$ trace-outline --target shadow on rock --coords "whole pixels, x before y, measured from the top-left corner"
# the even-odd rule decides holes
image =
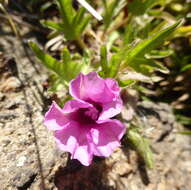
[[[105,176],[107,176],[107,168],[104,160],[102,159],[97,159],[88,167],[83,166],[76,160],[69,160],[66,167],[60,167],[56,172],[54,181],[55,185],[58,189],[59,190],[113,190],[112,188],[107,186],[106,183]]]

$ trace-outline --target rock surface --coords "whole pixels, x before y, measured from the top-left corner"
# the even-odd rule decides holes
[[[155,165],[154,170],[147,170],[144,164],[139,158],[135,152],[123,146],[115,151],[109,158],[105,159],[96,158],[93,164],[89,167],[83,167],[76,160],[71,161],[67,159],[67,154],[61,152],[56,148],[52,134],[42,124],[44,111],[45,112],[49,103],[45,97],[46,93],[43,89],[42,84],[47,78],[46,73],[40,65],[32,64],[24,53],[21,43],[13,37],[7,35],[0,38],[0,46],[2,50],[0,61],[0,153],[0,184],[2,190],[46,190],[125,190],[190,190],[191,184],[190,177],[191,179],[191,154],[190,137],[177,134],[176,132],[183,129],[176,122],[170,107],[164,103],[156,104],[149,102],[141,102],[137,107],[136,112],[145,128],[145,135],[150,139],[154,153]]]

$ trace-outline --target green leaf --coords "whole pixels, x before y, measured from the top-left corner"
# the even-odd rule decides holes
[[[150,148],[150,145],[148,139],[145,138],[141,136],[139,132],[131,128],[127,131],[127,137],[128,139],[135,149],[143,159],[147,167],[151,169],[154,167],[153,154]]]
[[[101,58],[100,62],[101,64],[103,74],[104,72],[104,77],[107,77],[108,67],[107,53],[107,49],[106,46],[102,46],[101,49],[101,53],[100,51]]]
[[[191,135],[191,131],[182,131],[178,132],[178,134],[187,135]]]
[[[186,64],[188,65],[183,66],[181,69],[182,73],[183,72],[187,70],[190,70],[191,68],[191,64]]]
[[[177,114],[176,117],[177,121],[184,125],[191,125],[191,118],[189,117],[188,117],[181,115]]]
[[[121,56],[117,54],[114,54],[111,58],[110,63],[109,61],[109,66],[107,70],[108,70],[107,73],[108,73],[108,77],[113,78],[115,78],[119,70],[120,65],[122,60]]]
[[[61,79],[58,75],[54,74],[50,75],[49,81],[50,87],[49,86],[48,91],[52,93],[56,93],[57,91],[62,90],[65,86],[65,84],[63,84],[63,80],[61,80]]]
[[[58,2],[58,6],[61,14],[61,16],[63,20],[63,22],[66,22],[66,25],[70,26],[74,17],[75,13],[75,12],[72,6],[72,0],[55,0]]]
[[[135,81],[133,80],[125,80],[121,81],[123,80],[118,80],[118,83],[120,87],[126,87],[131,85],[135,83]]]
[[[85,13],[87,11],[83,8],[80,8],[76,14],[72,22],[72,25],[75,26],[79,25],[82,21]]]
[[[58,32],[64,33],[65,38],[68,40],[79,40],[79,37],[82,33],[88,24],[90,19],[90,16],[84,17],[85,13],[86,10],[84,8],[80,8],[77,12],[73,9],[72,4],[72,0],[56,0],[60,13],[62,20],[62,22],[60,23],[56,23],[52,21],[41,21],[41,23],[45,26]]]
[[[172,38],[182,37],[186,37],[191,35],[191,25],[187,25],[189,26],[182,26],[175,30],[172,36]]]
[[[41,22],[42,26],[43,24],[44,26],[49,28],[60,32],[64,32],[64,29],[63,24],[59,23],[56,23],[52,21],[42,20]]]
[[[55,73],[63,80],[67,82],[68,82],[74,78],[84,69],[85,65],[81,64],[77,62],[69,61],[69,57],[67,50],[63,50],[65,51],[63,57],[64,60],[68,62],[62,63],[60,62],[51,56],[45,53],[38,47],[36,43],[30,41],[29,44],[32,50],[33,50],[37,57],[43,64],[45,66],[49,69]]]
[[[64,48],[62,52],[62,59],[63,63],[66,63],[72,61],[72,60],[69,50],[66,48]]]
[[[80,8],[77,12],[72,22],[72,26],[74,27],[73,30],[75,30],[75,34],[77,38],[83,31],[86,27],[89,22],[90,18],[91,18],[90,16],[84,17],[84,15],[86,11],[84,8]]]
[[[107,47],[108,52],[112,47],[114,43],[118,38],[119,40],[120,34],[117,32],[115,31],[113,32],[108,36],[107,45],[106,44]]]
[[[73,19],[75,15],[75,12],[72,6],[72,1],[70,0],[57,0],[57,2],[60,12],[63,22],[62,25],[63,23],[63,30],[65,37],[69,40],[74,40],[75,38],[75,32],[74,28],[72,24]]]
[[[146,58],[151,59],[160,59],[168,57],[173,54],[173,51],[171,50],[151,50],[151,52],[150,53],[145,55]]]
[[[30,40],[29,44],[32,50],[33,50],[37,57],[43,64],[44,65],[49,69],[52,71],[53,71],[58,75],[62,76],[64,69],[65,65],[60,62],[56,60],[56,59],[49,55],[43,52],[37,45],[37,44],[31,41]]]
[[[144,40],[139,43],[133,48],[128,52],[126,59],[126,64],[128,64],[132,62],[135,59],[139,57],[143,57],[146,53],[148,53],[152,50],[156,48],[163,43],[166,38],[179,26],[181,22],[179,21],[174,24],[161,31],[156,34],[152,36],[148,39]]]
[[[113,18],[115,9],[119,3],[121,1],[117,0],[113,0],[108,6],[106,2],[105,5],[106,5],[105,9],[106,11],[104,16],[104,20],[105,28],[107,29],[111,23]]]
[[[144,0],[146,1],[138,0],[133,0],[132,2],[128,4],[128,8],[129,12],[130,12],[137,16],[142,15],[143,15],[151,8],[155,5],[160,4],[160,1],[162,0]]]
[[[145,8],[146,9],[148,9],[159,3],[160,3],[161,0],[147,0],[144,2]]]
[[[107,8],[107,1],[106,0],[102,0],[104,7],[105,8]]]
[[[128,8],[129,12],[130,12],[134,15],[138,15],[136,16],[144,14],[145,10],[145,6],[143,2],[140,0],[136,0],[132,1],[132,2],[128,4]]]
[[[77,62],[68,62],[63,64],[67,65],[66,66],[65,69],[64,73],[65,71],[65,76],[67,81],[69,82],[70,81],[74,78],[84,69],[85,65],[82,64]]]
[[[143,58],[137,58],[133,60],[133,62],[129,64],[130,67],[134,69],[134,70],[143,74],[147,75],[155,70],[157,70],[163,73],[169,73],[169,70],[159,62],[149,59]]]
[[[79,23],[79,24],[75,26],[76,36],[76,38],[80,36],[85,29],[88,24],[90,20],[90,17],[89,16],[85,17],[82,21],[81,19],[81,23]]]
[[[40,13],[43,13],[44,14],[47,9],[52,6],[53,3],[48,1],[49,2],[44,3],[40,8]]]
[[[131,21],[129,24],[128,23],[125,29],[124,38],[124,44],[129,44],[133,42],[131,41],[133,41],[137,31],[135,31],[135,27],[133,26],[136,24]]]

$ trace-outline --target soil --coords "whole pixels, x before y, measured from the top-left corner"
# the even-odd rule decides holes
[[[184,129],[177,123],[169,105],[161,103],[144,102],[140,102],[134,111],[145,126],[145,136],[150,139],[155,162],[154,169],[148,170],[136,152],[124,146],[118,149],[107,159],[96,158],[91,166],[87,167],[82,166],[75,160],[68,159],[68,154],[59,151],[55,144],[52,133],[47,130],[43,124],[43,115],[51,103],[43,84],[47,80],[48,76],[47,72],[35,59],[31,51],[19,40],[10,33],[1,30],[0,41],[0,153],[0,185],[2,190],[66,190],[166,190],[191,190],[191,144],[190,137],[176,133]],[[26,34],[22,42],[33,38]]]

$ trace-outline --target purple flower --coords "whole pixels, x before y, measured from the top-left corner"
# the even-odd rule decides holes
[[[71,153],[71,159],[78,159],[82,164],[86,166],[90,165],[93,157],[93,155],[107,157],[113,152],[115,148],[120,146],[120,141],[125,132],[125,128],[123,124],[119,121],[114,119],[110,119],[121,112],[122,106],[122,101],[120,97],[120,90],[117,83],[112,79],[109,78],[105,79],[100,78],[97,73],[93,72],[86,75],[79,74],[77,78],[72,81],[71,82],[69,90],[74,99],[67,102],[66,103],[63,109],[62,109],[54,102],[51,106],[48,112],[46,113],[44,123],[49,130],[53,130],[55,133],[55,138],[59,148],[64,151]]]

